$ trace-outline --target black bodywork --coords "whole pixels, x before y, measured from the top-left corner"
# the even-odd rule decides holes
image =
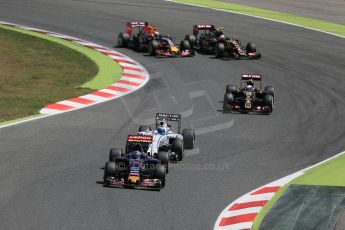
[[[111,187],[142,187],[160,189],[165,186],[165,167],[159,159],[150,158],[142,149],[141,144],[152,143],[152,136],[129,135],[127,143],[127,151],[131,151],[128,154],[122,154],[122,149],[112,149],[110,152],[109,161],[106,163],[104,171],[104,185]],[[128,145],[128,143],[136,143],[131,149]]]
[[[224,36],[222,32],[220,32],[216,29],[214,25],[205,24],[201,25],[193,25],[193,35],[186,35],[185,39],[189,41],[193,48],[200,53],[214,54],[218,58],[224,58],[224,57],[240,59],[256,59],[261,58],[261,54],[257,52],[255,44],[250,42],[244,47],[241,46],[241,41],[235,38]]]
[[[190,57],[194,55],[194,53],[188,40],[182,40],[179,47],[175,46],[175,39],[169,35],[159,35],[159,33],[156,33],[149,35],[144,31],[146,26],[148,26],[148,22],[140,21],[134,21],[126,23],[126,28],[124,33],[119,33],[117,40],[117,47],[126,47],[134,50],[140,52],[147,52],[153,56],[159,56],[174,57],[179,56],[186,57]]]
[[[266,114],[269,114],[273,112],[274,98],[274,88],[271,86],[266,86],[264,90],[261,89],[261,75],[255,74],[242,74],[241,85],[239,89],[234,85],[227,85],[226,90],[224,97],[223,104],[223,112],[239,112],[243,113],[254,112]],[[254,86],[252,90],[248,91],[246,89],[243,85],[243,81],[249,81],[247,80],[260,81],[260,86],[258,87]]]

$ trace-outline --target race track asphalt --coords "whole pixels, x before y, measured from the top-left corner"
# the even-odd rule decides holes
[[[217,60],[210,56],[197,54],[194,58],[155,58],[123,49],[119,50],[142,63],[150,73],[151,79],[147,85],[138,91],[123,98],[80,110],[0,129],[0,229],[136,229],[151,230],[212,229],[219,214],[226,205],[239,196],[259,186],[313,164],[344,150],[345,136],[344,67],[345,53],[340,51],[345,45],[344,39],[304,29],[253,18],[154,0],[93,0],[60,0],[0,0],[0,20],[41,28],[78,37],[110,47],[128,20],[146,20],[157,25],[161,33],[168,33],[180,40],[191,31],[194,23],[210,23],[225,26],[225,32],[241,39],[243,43],[253,40],[264,57],[260,60],[251,61]],[[178,164],[167,176],[167,186],[160,192],[103,188],[98,182],[102,177],[102,170],[111,146],[124,146],[127,134],[136,132],[138,125],[153,120],[155,112],[179,112],[185,115],[183,127],[193,127],[197,132],[197,149],[189,152],[182,165]],[[275,112],[271,115],[222,114],[222,101],[226,83],[239,83],[241,73],[259,73],[263,75],[263,85],[273,85],[276,90]]]

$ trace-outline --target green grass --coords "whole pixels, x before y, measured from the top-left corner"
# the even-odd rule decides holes
[[[90,49],[78,44],[61,39],[29,31],[17,28],[5,26],[0,25],[0,28],[8,29],[40,38],[59,44],[79,52],[83,54],[93,61],[98,66],[98,71],[93,78],[87,81],[82,83],[81,88],[93,89],[97,90],[105,88],[110,85],[116,81],[121,77],[122,73],[122,69],[120,65],[108,57],[94,50]]]
[[[113,60],[96,51],[75,43],[25,30],[6,26],[0,26],[0,63],[2,67],[0,73],[0,125],[16,122],[26,116],[28,120],[33,116],[38,114],[39,110],[48,104],[89,93],[89,92],[107,87],[121,77],[122,73],[121,67]]]
[[[286,185],[282,187],[279,191],[264,207],[256,218],[253,225],[252,229],[255,230],[259,229],[259,227],[264,217],[270,209],[279,199],[291,184],[308,185],[334,186],[345,186],[345,154],[338,157],[322,164],[314,168],[307,170],[302,176],[298,177]]]
[[[210,8],[215,8],[219,9],[232,11],[249,15],[262,17],[266,18],[280,21],[294,24],[306,27],[308,27],[323,31],[340,35],[345,37],[345,25],[337,24],[319,20],[293,15],[275,11],[268,10],[252,7],[236,4],[219,1],[211,0],[176,0],[176,2],[187,3],[198,5]]]
[[[77,87],[86,81],[90,80],[97,74],[98,69],[95,63],[90,59],[84,55],[74,50],[59,44],[55,43],[33,36],[6,29],[0,29],[0,62],[2,67],[0,73],[0,122],[33,115],[37,113],[44,105],[67,98],[74,97],[85,94],[91,91],[90,89],[83,89]]]
[[[332,186],[345,186],[345,155],[342,155],[332,160],[314,168],[307,171],[306,173],[292,181],[293,184],[311,185]]]

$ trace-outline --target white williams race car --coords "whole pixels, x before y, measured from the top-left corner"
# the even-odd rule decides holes
[[[180,133],[181,125],[181,114],[176,114],[156,113],[156,129],[152,130],[150,126],[140,126],[138,134],[143,135],[148,135],[153,136],[152,144],[150,144],[147,150],[147,154],[151,156],[156,158],[159,152],[168,152],[169,157],[171,161],[182,161],[184,154],[184,149],[193,149],[195,142],[195,134],[193,129],[184,129],[181,135]],[[173,132],[170,122],[177,123],[177,132]]]

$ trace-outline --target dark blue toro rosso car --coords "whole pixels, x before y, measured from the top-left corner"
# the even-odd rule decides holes
[[[129,134],[127,142],[133,143],[131,149],[127,149],[128,154],[123,154],[121,148],[113,148],[110,150],[109,159],[105,166],[104,173],[104,185],[111,187],[150,188],[159,190],[165,186],[166,169],[161,160],[152,158],[147,155],[143,149],[142,144],[152,143],[152,136],[130,135]]]

